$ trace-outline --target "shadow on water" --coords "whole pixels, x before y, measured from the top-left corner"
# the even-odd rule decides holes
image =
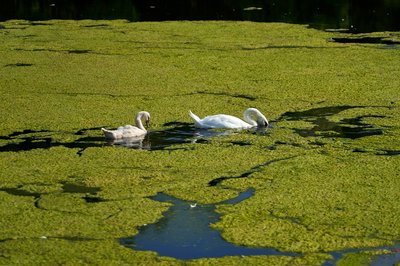
[[[224,240],[219,231],[210,227],[209,225],[215,223],[220,219],[220,215],[215,211],[217,204],[236,204],[252,196],[254,192],[254,188],[241,193],[235,198],[215,204],[198,204],[181,200],[163,193],[159,193],[151,199],[161,202],[168,202],[173,205],[165,212],[163,217],[154,224],[146,225],[139,228],[139,233],[132,237],[120,239],[120,243],[125,246],[137,250],[149,250],[154,251],[161,255],[183,260],[202,258],[216,258],[226,256],[267,255],[295,256],[298,254],[286,252],[280,252],[271,248],[257,248],[234,245]]]
[[[364,121],[365,118],[377,118],[384,119],[389,117],[381,115],[372,114],[366,115],[362,115],[351,118],[343,118],[338,121],[332,121],[329,117],[350,109],[361,108],[392,108],[388,106],[353,106],[346,105],[342,106],[330,106],[317,108],[313,108],[308,110],[293,112],[286,112],[279,117],[275,122],[286,121],[299,121],[308,122],[313,125],[309,128],[291,128],[293,132],[305,138],[312,137],[318,137],[313,141],[308,142],[310,145],[322,147],[326,144],[321,140],[324,138],[329,138],[333,140],[337,138],[352,139],[356,139],[364,137],[384,134],[383,128],[379,128],[372,124],[369,124]],[[306,149],[309,148],[299,143],[276,140],[273,145],[266,147],[271,150],[275,150],[280,145],[289,145]],[[393,156],[400,155],[400,150],[382,149],[373,150],[374,155]],[[365,153],[371,151],[368,151],[363,148],[354,148],[353,152]]]
[[[365,115],[352,118],[346,118],[342,119],[338,122],[331,121],[327,117],[334,115],[346,110],[356,108],[368,108],[365,106],[332,106],[328,107],[316,108],[304,111],[294,112],[286,112],[277,120],[298,121],[302,121],[311,122],[314,126],[310,129],[306,129],[294,128],[293,131],[303,137],[314,137],[333,138],[333,137],[354,139],[369,136],[378,135],[382,135],[383,133],[382,129],[374,127],[374,125],[363,122],[363,118],[385,118],[385,116],[375,115]]]
[[[94,147],[104,147],[104,137],[95,137],[84,135],[91,131],[96,131],[100,130],[100,126],[95,128],[82,129],[74,133],[69,133],[70,135],[75,136],[82,136],[70,142],[56,140],[53,135],[58,134],[69,134],[64,132],[59,132],[47,130],[26,130],[14,132],[7,136],[0,136],[0,140],[7,140],[8,143],[0,147],[0,152],[10,152],[28,151],[36,149],[49,149],[53,147],[64,147],[74,149],[79,149],[77,153],[80,157],[83,151],[87,148]]]

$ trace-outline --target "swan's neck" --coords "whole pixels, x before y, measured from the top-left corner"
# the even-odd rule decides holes
[[[140,112],[141,113],[138,113],[135,119],[136,126],[142,130],[146,132],[148,131],[144,128],[142,121],[142,117],[144,116],[144,114]]]
[[[252,126],[257,126],[257,122],[250,116],[255,114],[254,111],[248,109],[248,110],[245,111],[243,117],[244,115],[244,120]]]

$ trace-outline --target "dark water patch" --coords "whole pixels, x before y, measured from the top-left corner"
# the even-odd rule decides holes
[[[194,128],[192,124],[175,122],[166,125],[176,125],[168,129],[157,131],[149,131],[145,137],[141,138],[128,138],[106,142],[104,137],[100,131],[102,127],[84,128],[72,133],[51,131],[47,130],[31,130],[27,129],[22,131],[18,131],[5,136],[0,136],[0,140],[7,140],[8,142],[0,147],[0,152],[13,152],[28,151],[38,149],[49,149],[53,147],[63,147],[73,149],[78,149],[77,154],[82,157],[84,151],[88,148],[97,147],[103,147],[109,145],[119,145],[129,148],[153,150],[174,149],[170,147],[177,144],[194,143],[209,143],[205,138],[228,134],[227,132],[198,129]],[[57,138],[61,135],[69,135],[75,139],[71,141],[64,141]]]
[[[400,44],[400,42],[388,39],[388,37],[333,37],[328,39],[328,41],[342,43],[350,43],[369,44],[384,44],[389,45]]]
[[[266,167],[271,164],[275,162],[283,161],[284,160],[288,160],[296,157],[297,156],[293,156],[289,157],[281,158],[270,160],[262,164],[257,165],[251,168],[247,171],[239,175],[233,176],[220,177],[212,180],[208,182],[208,185],[211,186],[216,186],[220,184],[223,181],[231,179],[245,178],[256,172],[260,172],[262,171],[264,167]]]
[[[162,150],[174,145],[179,144],[194,143],[198,140],[202,138],[202,137],[191,123],[174,122],[164,123],[163,127],[164,126],[173,126],[164,130],[152,131],[148,133],[149,144],[151,150]]]
[[[199,136],[196,130],[191,123],[171,122],[168,123],[164,124],[164,126],[173,126],[164,130],[154,131],[149,131],[145,136],[137,138],[127,138],[115,140],[108,141],[108,145],[119,145],[128,148],[142,149],[149,150],[163,150],[178,144],[193,143],[197,141]]]
[[[315,108],[309,110],[296,112],[285,112],[277,121],[283,120],[292,121],[304,121],[311,122],[314,126],[310,129],[294,128],[293,131],[303,137],[317,137],[332,138],[336,137],[354,139],[363,137],[383,134],[383,129],[374,127],[374,125],[365,123],[362,119],[367,118],[386,118],[386,116],[376,115],[365,115],[352,118],[346,118],[342,119],[338,122],[331,121],[327,117],[338,114],[343,111],[355,108],[371,108],[373,107],[361,106],[331,106],[327,107]]]
[[[163,217],[154,224],[146,225],[139,228],[139,233],[132,237],[120,239],[120,243],[125,246],[137,250],[149,250],[157,252],[161,256],[166,256],[184,260],[203,258],[217,258],[227,256],[275,255],[288,256],[295,256],[298,254],[286,252],[280,252],[271,248],[266,248],[248,247],[231,244],[223,239],[219,231],[210,227],[209,225],[218,222],[221,216],[215,211],[217,204],[236,204],[248,198],[253,195],[254,189],[250,189],[229,200],[214,204],[200,204],[181,200],[163,193],[159,193],[151,199],[161,202],[167,202],[173,205],[163,214]]]
[[[94,1],[75,1],[60,0],[51,2],[42,0],[33,0],[29,1],[4,1],[0,15],[0,21],[5,21],[11,19],[24,19],[33,21],[57,19],[65,19],[80,20],[84,19],[105,20],[126,19],[130,21],[204,20],[221,20],[294,23],[305,25],[321,30],[328,29],[342,29],[350,32],[399,31],[400,5],[398,1],[365,1],[359,4],[353,1],[343,0],[331,1],[327,0],[321,1],[312,0],[298,1],[293,0],[275,1],[244,1],[236,0],[228,1],[194,0],[190,1],[172,0],[167,2],[163,0],[142,1],[138,0]],[[44,22],[35,22],[40,25]]]
[[[79,149],[77,153],[80,157],[84,150],[91,147],[104,147],[104,138],[100,136],[96,137],[88,136],[95,131],[97,135],[99,128],[95,127],[97,128],[81,129],[74,133],[70,133],[71,136],[78,135],[82,135],[82,137],[74,140],[70,142],[64,142],[54,138],[52,135],[60,134],[60,132],[53,131],[47,130],[33,130],[27,129],[22,131],[18,131],[10,134],[6,136],[0,136],[0,139],[9,141],[8,143],[0,147],[0,152],[13,152],[28,151],[38,149],[49,149],[53,147],[64,147],[74,149]],[[61,132],[61,134],[69,134],[66,132]],[[84,134],[89,134],[84,137]]]
[[[232,134],[235,132],[227,130],[199,129],[194,127],[193,123],[179,122],[175,121],[166,123],[162,126],[170,127],[162,130],[150,131],[144,137],[138,138],[127,138],[107,141],[108,145],[117,145],[129,148],[141,149],[154,151],[157,150],[167,150],[169,151],[177,149],[186,149],[184,150],[192,149],[192,147],[181,148],[176,145],[183,144],[195,143],[198,144],[205,144],[209,143],[208,138]]]
[[[34,65],[30,63],[16,63],[14,64],[8,64],[4,66],[6,67],[26,67]]]

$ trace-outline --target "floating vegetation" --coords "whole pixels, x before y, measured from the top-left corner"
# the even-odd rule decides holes
[[[125,264],[128,260],[144,264],[182,265],[173,255],[160,256],[155,252],[129,249],[119,241],[126,238],[126,245],[134,248],[134,240],[146,227],[171,226],[157,223],[178,204],[186,207],[184,215],[204,209],[219,217],[211,228],[199,221],[206,232],[213,231],[227,246],[240,248],[267,247],[289,255],[231,256],[193,259],[185,264],[252,265],[320,265],[333,259],[334,263],[369,260],[393,250],[365,250],[376,247],[395,247],[400,235],[398,221],[400,211],[398,206],[400,133],[398,87],[400,89],[398,44],[370,44],[327,42],[328,37],[349,38],[349,34],[318,31],[303,25],[225,21],[179,21],[132,23],[121,21],[64,20],[37,22],[13,20],[2,22],[0,49],[2,61],[0,68],[1,108],[0,147],[0,225],[0,264]],[[227,113],[237,116],[250,105],[265,111],[272,126],[263,130],[225,131],[204,131],[194,128],[187,113],[191,110],[206,114]],[[106,143],[99,126],[111,128],[131,120],[133,110],[148,110],[153,116],[148,134],[141,143],[125,142]],[[222,203],[248,188],[254,187],[254,195],[236,204]],[[365,37],[385,36],[384,40],[400,41],[396,31],[361,35]],[[161,191],[167,202],[149,198]],[[335,259],[336,253],[354,251]],[[193,221],[191,230],[198,232]]]

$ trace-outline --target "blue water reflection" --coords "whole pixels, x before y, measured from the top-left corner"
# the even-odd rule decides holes
[[[210,224],[216,223],[220,218],[221,215],[214,210],[218,204],[235,204],[242,201],[253,195],[254,191],[253,188],[241,193],[235,198],[216,204],[198,204],[181,200],[165,194],[159,193],[151,199],[158,201],[171,203],[172,205],[163,215],[161,219],[155,223],[141,227],[138,234],[132,237],[121,239],[120,242],[125,246],[137,250],[149,250],[157,252],[160,256],[166,256],[184,260],[202,258],[214,258],[228,256],[270,255],[280,255],[293,256],[297,255],[293,253],[280,252],[271,248],[262,248],[239,246],[228,242],[223,239],[219,231],[210,227]]]

